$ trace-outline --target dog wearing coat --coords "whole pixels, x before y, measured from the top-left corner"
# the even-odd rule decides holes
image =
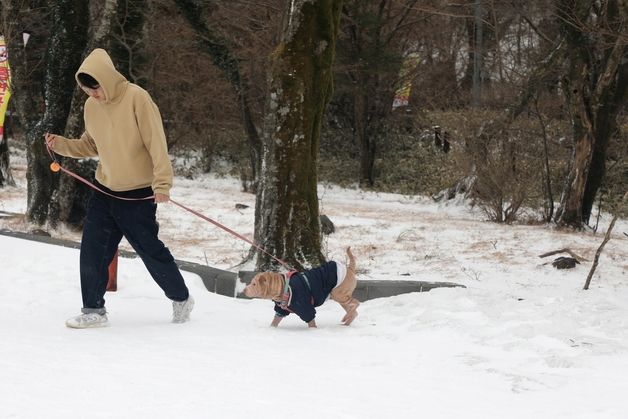
[[[301,272],[290,272],[286,274],[274,272],[264,272],[257,274],[245,288],[244,293],[247,297],[266,299],[274,301],[275,315],[271,323],[272,327],[277,327],[283,318],[292,313],[296,314],[311,327],[316,327],[315,317],[316,313],[316,308],[324,303],[328,297],[339,303],[346,313],[342,320],[343,325],[350,325],[357,316],[357,308],[360,302],[352,296],[356,287],[357,281],[355,273],[356,261],[351,251],[348,247],[346,251],[349,261],[348,266],[336,261],[329,261],[320,266]]]

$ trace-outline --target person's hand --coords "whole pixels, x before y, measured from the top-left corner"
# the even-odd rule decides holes
[[[45,132],[44,137],[45,142],[50,149],[54,149],[54,147],[56,140],[56,135],[48,133],[46,133]]]
[[[168,195],[163,194],[159,193],[156,193],[154,197],[154,202],[157,203],[164,203],[169,201],[170,200]]]

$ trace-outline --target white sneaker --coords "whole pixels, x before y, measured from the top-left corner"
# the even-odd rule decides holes
[[[66,321],[66,326],[70,328],[75,328],[79,329],[88,328],[105,327],[109,325],[108,320],[106,314],[92,313],[84,313],[82,314],[71,318]]]
[[[177,301],[173,301],[173,314],[172,323],[183,323],[189,321],[191,312],[194,306],[194,300],[190,294],[187,300],[179,302]]]

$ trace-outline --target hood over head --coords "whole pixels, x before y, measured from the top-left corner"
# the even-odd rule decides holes
[[[103,49],[98,48],[93,50],[84,60],[76,73],[75,77],[78,84],[81,85],[78,79],[78,73],[84,73],[88,74],[98,81],[104,92],[105,96],[105,102],[108,103],[116,102],[123,94],[129,82],[122,74],[117,71],[112,61],[107,52]]]

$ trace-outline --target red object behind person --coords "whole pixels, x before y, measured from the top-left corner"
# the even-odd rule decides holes
[[[110,264],[109,263],[108,271],[109,275],[107,284],[106,291],[114,292],[117,291],[117,277],[118,259],[119,251],[116,252]]]

